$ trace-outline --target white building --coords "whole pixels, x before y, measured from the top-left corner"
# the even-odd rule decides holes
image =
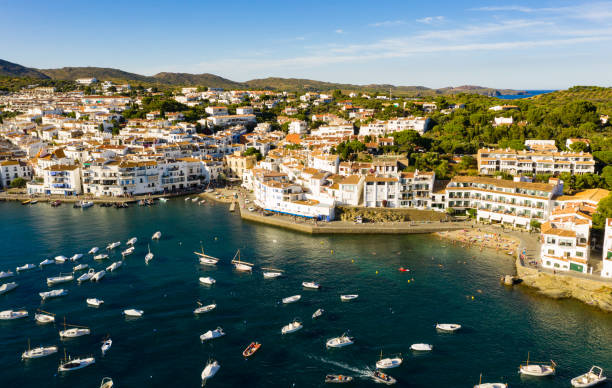
[[[604,236],[603,245],[602,243],[603,251],[602,255],[603,265],[601,275],[604,277],[608,277],[612,278],[612,218],[608,218],[606,221]]]
[[[548,174],[557,175],[564,172],[575,174],[595,173],[595,161],[590,153],[582,152],[578,153],[570,152],[534,151],[518,151],[510,149],[479,149],[477,155],[478,169],[481,174],[488,175],[492,175],[496,172],[505,172],[513,175],[530,174]]]
[[[308,127],[306,122],[302,120],[292,120],[289,124],[288,130],[289,134],[303,134],[307,133],[307,131]]]
[[[252,124],[256,123],[256,116],[253,114],[249,114],[245,115],[223,115],[211,116],[206,119],[207,124],[210,126],[220,126],[243,125]]]
[[[570,270],[585,273],[588,271],[590,220],[583,219],[564,216],[566,217],[551,217],[551,220],[542,224],[541,229],[542,244],[541,247],[541,262],[543,267],[555,270],[566,271]]]
[[[32,169],[28,164],[21,161],[15,160],[5,160],[0,162],[0,188],[6,188],[10,186],[11,181],[17,178],[22,178],[28,180],[32,179]]]

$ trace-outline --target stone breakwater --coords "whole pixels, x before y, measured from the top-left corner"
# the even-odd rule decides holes
[[[539,271],[533,268],[523,266],[518,258],[516,264],[518,276],[522,279],[522,284],[537,289],[539,293],[548,297],[556,299],[573,298],[606,311],[612,312],[612,282],[608,282],[584,277],[573,276],[572,274],[556,273],[550,273]]]

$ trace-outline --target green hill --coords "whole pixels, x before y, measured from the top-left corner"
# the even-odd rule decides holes
[[[599,112],[608,114],[612,114],[612,87],[584,86],[575,86],[566,90],[562,90],[535,96],[528,99],[539,105],[557,106],[567,104],[568,102],[580,100],[585,101],[589,101],[598,107]]]
[[[94,77],[100,80],[121,80],[132,81],[151,82],[151,77],[149,77],[133,73],[126,72],[118,69],[94,67],[62,67],[64,68],[52,69],[41,69],[40,71],[49,77],[54,79],[67,80],[74,80],[80,78],[85,78]]]
[[[25,67],[21,65],[10,62],[0,59],[0,76],[15,77],[21,77],[38,78],[45,79],[49,77],[39,71],[35,69]]]
[[[207,73],[200,74],[180,73],[162,72],[148,78],[154,79],[157,82],[169,85],[186,86],[204,86],[228,89],[245,88],[244,84],[227,79],[213,74]]]

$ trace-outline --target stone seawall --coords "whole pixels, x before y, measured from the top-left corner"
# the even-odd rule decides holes
[[[273,216],[266,216],[246,211],[241,209],[240,215],[243,220],[251,221],[264,224],[283,228],[309,234],[417,234],[431,233],[448,230],[454,230],[463,229],[470,226],[462,222],[453,223],[449,222],[445,223],[431,223],[419,224],[401,223],[357,224],[346,222],[342,222],[320,223],[316,225],[309,222],[295,222],[285,217]]]
[[[524,285],[531,287],[536,288],[540,294],[556,299],[569,298],[573,298],[606,311],[612,312],[612,282],[608,282],[570,274],[558,273],[546,273],[533,268],[523,266],[518,258],[516,264],[518,277],[522,279]]]

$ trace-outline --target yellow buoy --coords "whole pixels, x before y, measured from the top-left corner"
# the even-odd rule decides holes
[[[412,280],[407,280],[407,283],[410,283],[411,281]]]
[[[354,263],[354,260],[352,258],[352,263]]]
[[[377,270],[376,273],[377,274],[380,272]]]
[[[333,250],[331,250],[332,255],[333,254]]]
[[[474,296],[472,296],[471,299],[474,300]]]

